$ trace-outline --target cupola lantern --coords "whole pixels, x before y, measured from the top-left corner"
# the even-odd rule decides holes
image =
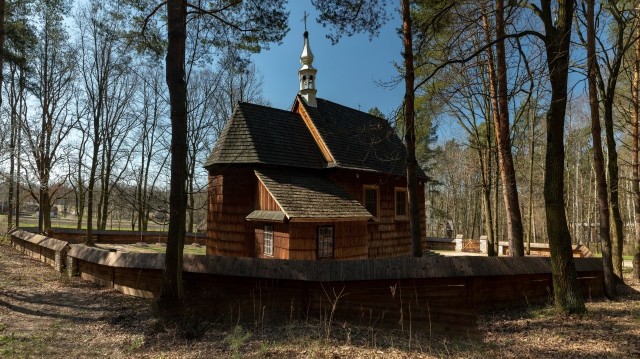
[[[299,76],[300,89],[299,93],[303,98],[308,106],[317,107],[316,96],[316,76],[317,70],[312,66],[313,58],[314,58],[309,45],[308,31],[304,31],[304,45],[300,59],[301,64],[302,66],[298,72]]]

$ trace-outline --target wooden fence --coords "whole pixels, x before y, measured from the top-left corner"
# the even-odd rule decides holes
[[[167,233],[159,231],[149,231],[145,232],[135,231],[101,230],[93,230],[94,241],[97,243],[122,244],[132,244],[141,242],[146,243],[166,243],[167,239]],[[51,228],[48,233],[49,236],[75,244],[84,243],[86,238],[86,230],[73,229],[67,228]],[[206,233],[187,233],[185,239],[185,244],[199,243],[204,246],[206,238]],[[38,228],[30,227],[24,227],[20,229],[30,232],[36,233]]]
[[[487,245],[486,236],[481,236],[479,240],[473,239],[463,239],[462,235],[457,235],[456,238],[446,238],[426,237],[426,249],[462,252],[475,252],[486,253],[486,247]],[[550,249],[548,243],[530,243],[530,256],[550,256]],[[579,244],[577,245],[572,245],[572,250],[574,258],[589,258],[593,255],[585,245]],[[498,255],[509,255],[509,243],[501,240],[498,244]]]
[[[284,260],[249,258],[184,255],[184,285],[190,310],[201,316],[258,323],[271,320],[283,320],[314,317],[324,319],[344,320],[365,325],[417,330],[460,335],[477,335],[477,311],[519,306],[548,301],[553,295],[549,259],[540,257],[513,258],[507,257],[452,257],[398,258],[371,260],[327,261]],[[152,298],[159,293],[165,254],[111,252],[82,245],[71,245],[66,257],[68,271],[83,278],[130,295]],[[601,262],[596,259],[576,259],[579,281],[584,295],[594,297],[601,296],[603,292],[603,279]],[[25,236],[25,231],[14,231],[11,238]],[[17,248],[32,242],[15,240]]]
[[[19,229],[13,229],[10,233],[11,244],[15,249],[28,256],[51,266],[59,272],[62,272],[65,266],[66,253],[69,251],[70,247],[68,242],[32,233]]]

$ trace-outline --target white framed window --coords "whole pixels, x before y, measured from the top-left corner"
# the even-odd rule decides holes
[[[319,226],[317,232],[317,258],[328,258],[333,257],[334,243],[334,226]]]
[[[263,254],[269,256],[273,256],[274,235],[273,230],[273,225],[266,225],[264,226],[263,235]]]

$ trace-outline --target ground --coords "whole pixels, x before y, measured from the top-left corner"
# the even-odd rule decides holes
[[[633,358],[640,357],[640,286],[620,287],[622,294],[618,301],[595,301],[587,303],[588,313],[581,317],[557,316],[551,307],[533,307],[522,310],[483,314],[479,319],[482,338],[448,338],[419,333],[392,331],[383,328],[357,327],[341,322],[330,326],[319,320],[298,321],[260,326],[241,326],[234,323],[210,323],[192,319],[177,326],[165,327],[153,318],[150,300],[125,296],[112,290],[100,288],[91,283],[57,274],[52,268],[16,252],[4,242],[0,244],[0,358],[46,357],[179,358],[427,358],[435,357],[498,358],[594,357]]]

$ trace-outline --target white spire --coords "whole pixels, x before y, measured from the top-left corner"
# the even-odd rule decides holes
[[[313,58],[314,58],[309,45],[308,32],[304,31],[304,45],[300,59],[300,60],[302,66],[298,72],[299,74],[300,91],[299,92],[309,106],[316,107],[317,105],[315,96],[317,91],[315,86],[317,70],[312,66]]]

